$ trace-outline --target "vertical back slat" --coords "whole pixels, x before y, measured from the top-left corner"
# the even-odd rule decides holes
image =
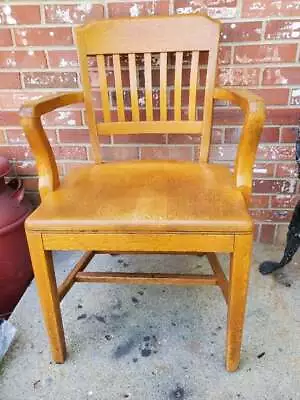
[[[138,101],[137,82],[137,78],[136,63],[135,54],[130,54],[128,55],[129,65],[130,89],[131,99],[132,119],[134,121],[139,121],[139,106]]]
[[[174,93],[174,117],[175,121],[180,121],[181,119],[181,103],[182,81],[182,70],[183,52],[176,52],[175,65],[175,72]]]
[[[144,65],[145,83],[145,87],[146,107],[146,120],[149,121],[153,121],[153,111],[152,90],[152,68],[151,57],[151,53],[145,53],[144,58]]]
[[[88,60],[86,52],[85,42],[84,38],[80,35],[77,36],[78,51],[81,73],[81,79],[84,92],[84,100],[87,116],[87,120],[89,128],[89,132],[91,143],[93,155],[95,163],[100,163],[101,159],[100,152],[98,136],[97,123],[93,106],[91,87],[89,73]]]
[[[216,68],[218,51],[217,47],[209,51],[206,81],[205,94],[204,100],[203,119],[202,139],[201,141],[200,156],[199,158],[200,162],[208,162],[209,149],[211,137],[212,116],[213,102],[213,96],[215,85]]]
[[[199,51],[193,51],[192,53],[191,66],[190,74],[189,93],[189,102],[188,119],[191,120],[195,120],[196,114],[196,102],[197,84],[199,65],[198,66],[199,60]]]
[[[124,122],[125,120],[124,104],[123,93],[123,89],[121,73],[120,59],[120,55],[118,54],[113,54],[113,65],[115,82],[115,86],[117,102],[117,113],[119,122]]]
[[[102,106],[104,119],[104,122],[111,122],[110,107],[109,97],[108,92],[108,88],[106,74],[104,55],[98,55],[97,58],[98,71],[99,77],[99,81],[101,97]]]
[[[164,53],[160,53],[160,120],[162,121],[166,121],[167,119],[167,54],[165,51]]]

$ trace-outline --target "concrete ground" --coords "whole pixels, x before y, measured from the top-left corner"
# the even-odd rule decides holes
[[[115,400],[119,399],[142,400],[225,400],[229,399],[250,400],[300,400],[300,260],[299,255],[288,267],[272,276],[261,276],[257,269],[260,262],[267,259],[279,260],[282,249],[258,245],[254,252],[248,307],[240,369],[235,373],[227,373],[224,368],[224,355],[226,308],[218,288],[212,287],[190,287],[115,285],[77,284],[61,303],[69,356],[64,365],[55,365],[51,361],[34,283],[29,287],[10,320],[17,328],[17,337],[0,368],[0,400],[33,400],[37,399],[62,400]],[[116,256],[104,255],[95,257],[93,264],[104,269],[156,271],[162,270],[176,272],[185,271],[201,273],[207,271],[207,264],[204,258],[196,256]],[[66,274],[78,257],[79,253],[58,253],[55,258],[57,275],[59,280]]]

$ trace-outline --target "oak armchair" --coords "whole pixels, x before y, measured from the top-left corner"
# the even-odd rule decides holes
[[[219,286],[228,305],[226,364],[228,371],[235,371],[239,363],[251,253],[253,224],[247,209],[251,193],[253,164],[264,120],[264,105],[262,99],[244,90],[237,89],[215,88],[215,79],[220,23],[203,15],[103,20],[76,29],[83,91],[52,96],[24,104],[21,110],[21,122],[36,160],[39,178],[41,204],[26,221],[26,231],[37,285],[54,361],[61,363],[65,361],[66,349],[59,303],[75,282],[101,282],[197,285],[204,284]],[[140,133],[163,134],[201,134],[201,148],[198,163],[167,161],[135,161],[108,163],[101,163],[98,141],[99,135]],[[75,169],[60,183],[54,156],[41,123],[41,116],[57,108],[79,102],[85,103],[95,165]],[[212,275],[124,273],[99,273],[83,271],[96,252],[123,253],[206,253],[213,271]],[[243,129],[233,173],[223,165],[208,164],[213,105],[215,99],[226,100],[241,107],[245,116]],[[51,250],[84,250],[84,254],[63,283],[57,288],[51,254]],[[99,76],[103,121],[98,123],[93,106],[92,91],[88,71],[87,56],[96,56]],[[209,51],[202,121],[198,120],[196,114],[196,97],[199,80],[199,51]],[[183,53],[187,51],[191,52],[191,65],[189,77],[189,103],[187,120],[181,120]],[[168,52],[175,53],[174,89],[174,114],[171,119],[167,114],[167,57]],[[159,53],[159,81],[160,99],[158,120],[154,120],[151,53]],[[129,80],[131,104],[131,119],[127,118],[124,105],[120,56],[128,55]],[[117,107],[117,121],[112,118],[106,71],[106,56],[112,57]],[[145,119],[139,109],[136,54],[143,57],[143,75],[145,83]],[[227,281],[216,255],[217,251],[231,253],[230,276]]]

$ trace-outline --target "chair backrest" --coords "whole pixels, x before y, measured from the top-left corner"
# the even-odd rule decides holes
[[[210,142],[212,113],[220,26],[220,22],[203,15],[183,15],[178,16],[114,19],[97,21],[76,29],[77,41],[85,103],[93,151],[96,163],[100,161],[100,153],[98,139],[99,135],[152,133],[193,134],[201,135],[200,161],[207,162]],[[199,53],[208,51],[208,57],[203,108],[203,119],[199,122],[196,111],[196,98],[199,81]],[[95,113],[94,100],[90,75],[90,58],[94,59],[98,72],[98,78],[101,96],[102,122],[97,121],[97,113]],[[190,56],[190,65],[188,87],[188,111],[186,120],[182,120],[182,80],[183,62],[186,51]],[[168,82],[167,72],[168,57],[175,57],[174,82],[174,112],[171,117],[168,112],[167,86]],[[155,53],[158,67],[159,107],[158,116],[153,111],[153,57]],[[128,83],[130,90],[130,104],[131,112],[129,118],[124,105],[124,89],[123,85],[124,77],[122,66],[125,59],[128,64]],[[145,115],[142,119],[139,95],[139,88],[140,66],[143,70],[145,102]],[[109,77],[107,69],[110,62],[115,89],[116,113],[112,113]]]

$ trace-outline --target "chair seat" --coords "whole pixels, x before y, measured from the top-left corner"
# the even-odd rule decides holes
[[[248,213],[244,199],[240,191],[236,189],[232,174],[227,167],[219,165],[199,164],[187,162],[134,161],[96,165],[73,169],[56,191],[49,193],[33,214],[26,220],[26,229],[45,231],[73,231],[148,232],[220,232],[224,233],[247,232],[252,232],[252,220]]]

